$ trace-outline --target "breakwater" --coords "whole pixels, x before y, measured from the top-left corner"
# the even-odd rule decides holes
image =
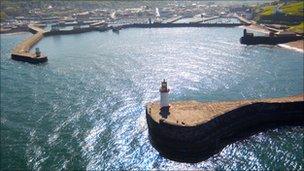
[[[47,57],[43,55],[41,55],[37,56],[37,54],[30,52],[30,49],[43,38],[45,32],[44,30],[34,26],[35,25],[29,25],[29,31],[35,34],[30,37],[26,39],[17,45],[13,50],[11,56],[11,58],[15,60],[28,62],[33,63],[38,63],[45,62],[47,61]]]
[[[183,162],[198,162],[204,160],[221,151],[227,145],[261,131],[271,128],[288,125],[297,125],[304,126],[304,103],[303,94],[296,96],[279,98],[256,100],[246,100],[222,102],[216,102],[204,103],[192,101],[188,102],[175,102],[170,105],[170,114],[165,118],[160,115],[160,105],[156,102],[148,104],[146,108],[146,117],[148,125],[150,138],[153,146],[163,155],[170,159]]]

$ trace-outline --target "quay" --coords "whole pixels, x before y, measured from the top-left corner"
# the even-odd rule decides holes
[[[160,102],[152,102],[147,104],[146,109],[146,116],[148,127],[150,140],[153,146],[164,156],[170,159],[181,162],[199,162],[206,159],[219,152],[227,145],[250,136],[254,134],[265,130],[282,126],[304,126],[304,94],[288,97],[253,100],[244,100],[217,102],[203,102],[191,101],[173,102],[169,104],[167,95],[170,90],[162,86],[160,90],[161,98]]]
[[[39,63],[46,62],[47,60],[47,56],[41,54],[41,53],[37,47],[36,52],[37,53],[34,53],[30,52],[30,49],[37,43],[42,39],[45,32],[44,30],[40,28],[33,25],[29,25],[28,27],[30,32],[35,34],[30,37],[26,39],[20,43],[14,48],[12,52],[11,57],[13,60],[22,61],[32,63]]]

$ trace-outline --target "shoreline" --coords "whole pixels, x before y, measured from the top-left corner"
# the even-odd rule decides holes
[[[296,41],[283,44],[278,44],[278,46],[283,48],[288,49],[299,52],[304,53],[304,40],[300,40]]]

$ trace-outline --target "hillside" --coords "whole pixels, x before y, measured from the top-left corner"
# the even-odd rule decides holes
[[[282,24],[291,25],[297,25],[303,22],[304,1],[300,1],[300,2],[280,3],[276,4],[272,4],[264,6],[259,9],[258,10],[257,17],[257,21],[260,23]]]

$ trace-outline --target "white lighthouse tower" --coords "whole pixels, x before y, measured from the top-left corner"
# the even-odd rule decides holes
[[[159,89],[161,98],[160,101],[161,109],[160,109],[162,114],[168,115],[169,113],[169,100],[168,96],[170,89],[167,88],[167,83],[165,79],[164,79],[161,84],[160,91]]]

